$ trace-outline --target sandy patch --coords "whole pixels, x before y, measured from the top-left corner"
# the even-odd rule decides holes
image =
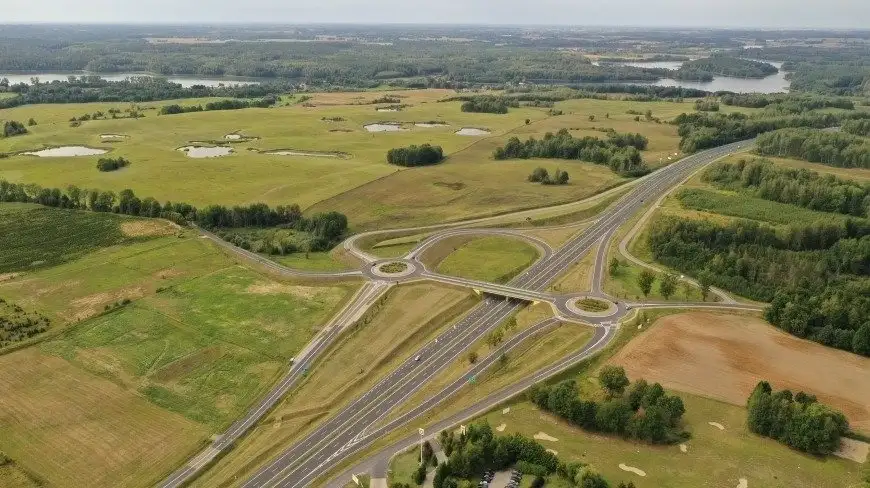
[[[557,456],[559,452],[553,449],[546,449],[546,452],[552,453],[552,454]]]
[[[539,432],[532,437],[537,440],[542,440],[552,442],[558,442],[558,439],[547,434],[543,432]]]
[[[74,320],[82,320],[90,317],[102,311],[106,305],[121,301],[125,299],[135,300],[144,296],[146,291],[141,287],[132,287],[123,289],[98,293],[78,298],[69,302],[73,309],[71,314],[64,314]]]
[[[15,272],[11,273],[0,273],[0,283],[14,279],[17,277],[21,275],[21,273]]]
[[[634,467],[621,463],[620,463],[618,467],[622,470],[624,471],[631,472],[638,475],[642,477],[646,477],[646,472],[638,468]]]
[[[841,442],[840,449],[834,453],[836,456],[854,461],[860,463],[865,463],[867,460],[870,453],[870,444],[865,442],[848,438],[841,438]]]
[[[687,453],[688,449],[687,445],[685,444],[680,444],[679,448],[682,453]]]
[[[504,414],[508,414],[510,411],[511,410],[510,407],[508,407],[502,410],[503,415]]]
[[[738,483],[737,488],[748,488],[748,480],[745,478],[740,478]]]
[[[290,285],[274,282],[259,282],[248,286],[245,292],[250,294],[265,295],[287,294],[306,299],[314,298],[317,294],[318,290],[314,287],[310,287],[294,285]]]
[[[503,423],[496,427],[496,429],[498,432],[502,432],[505,430],[506,426],[507,425]]]
[[[130,237],[162,236],[166,235],[170,235],[174,233],[175,229],[172,225],[164,221],[152,220],[138,220],[125,222],[121,223],[121,230],[124,235]]]
[[[708,422],[708,425],[712,426],[720,430],[724,431],[725,429],[725,428],[722,424],[715,422]]]
[[[663,317],[646,333],[635,338],[613,358],[612,363],[624,366],[630,379],[642,377],[651,382],[658,382],[667,388],[721,400],[742,407],[758,381],[767,380],[778,390],[787,389],[815,394],[819,400],[843,412],[857,430],[870,430],[870,387],[867,380],[870,375],[870,359],[797,338],[777,329],[758,318],[744,315],[732,315],[703,312],[689,312]]]

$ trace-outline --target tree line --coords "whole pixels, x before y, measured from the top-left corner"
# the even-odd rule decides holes
[[[419,146],[415,145],[404,147],[390,149],[387,154],[387,162],[390,164],[407,167],[411,167],[431,165],[441,162],[444,158],[443,150],[441,146],[433,146],[427,143]]]
[[[461,108],[461,112],[480,113],[504,114],[508,113],[509,107],[519,107],[519,102],[506,97],[488,96],[476,96],[463,102]]]
[[[630,384],[622,367],[605,366],[599,374],[599,381],[608,396],[607,401],[581,400],[574,380],[566,380],[551,386],[535,386],[529,392],[529,397],[537,406],[558,416],[586,430],[614,434],[651,443],[671,443],[686,439],[683,433],[677,432],[685,408],[680,397],[667,395],[661,385],[657,383],[650,385],[642,379]]]
[[[746,78],[762,78],[774,74],[779,71],[776,67],[768,63],[743,59],[719,54],[715,54],[709,57],[684,62],[680,68],[675,72],[675,79],[709,81],[713,79],[713,75]]]
[[[855,107],[854,102],[848,98],[823,96],[807,94],[772,94],[750,93],[726,93],[719,98],[724,105],[752,108],[769,108],[765,112],[780,113],[801,113],[824,108],[838,108],[852,111]]]
[[[760,154],[781,157],[790,157],[837,167],[845,167],[870,168],[870,139],[845,133],[820,131],[802,128],[783,129],[760,135],[756,141],[757,150]]]
[[[161,107],[160,115],[167,115],[207,111],[226,110],[235,110],[255,107],[260,108],[267,108],[272,106],[278,101],[275,96],[270,95],[261,99],[246,100],[238,99],[229,99],[206,103],[205,106],[199,105],[183,106],[179,104],[172,104]]]
[[[612,171],[624,176],[639,176],[649,172],[641,157],[640,150],[645,149],[648,143],[647,138],[640,134],[608,132],[608,138],[604,140],[589,136],[575,138],[564,128],[555,134],[548,132],[541,141],[533,137],[522,143],[517,137],[511,137],[505,146],[495,149],[493,156],[495,160],[541,158],[582,160],[608,166]]]
[[[311,245],[316,248],[311,250],[325,250],[335,244],[347,232],[348,224],[346,216],[337,212],[327,212],[305,217],[298,205],[280,205],[273,208],[263,203],[228,207],[223,205],[210,205],[200,209],[187,203],[166,201],[163,205],[151,196],[140,200],[130,188],[116,194],[111,191],[101,191],[94,189],[82,189],[71,184],[65,191],[58,188],[44,188],[31,184],[16,184],[0,179],[0,202],[11,202],[34,203],[51,207],[88,210],[96,212],[107,212],[135,216],[166,219],[182,225],[193,222],[200,227],[213,230],[231,228],[282,227],[308,233],[312,236]]]
[[[4,121],[3,128],[2,137],[12,137],[18,135],[22,135],[28,133],[28,130],[23,123],[16,121],[12,120]]]
[[[776,228],[753,221],[738,220],[725,224],[704,220],[686,220],[662,215],[650,224],[648,242],[654,259],[689,275],[702,277],[710,283],[755,300],[770,302],[764,317],[772,324],[794,335],[859,354],[870,356],[870,223],[863,219],[827,220]]]
[[[690,153],[743,140],[750,139],[763,133],[785,128],[804,127],[820,129],[837,126],[849,120],[870,119],[870,113],[855,111],[835,114],[810,112],[799,114],[775,116],[751,116],[736,112],[728,114],[709,112],[682,113],[673,120],[678,126],[678,133],[681,137],[680,148],[683,152]]]
[[[196,85],[186,88],[162,78],[136,77],[121,81],[108,81],[96,76],[71,77],[66,81],[53,81],[49,83],[15,84],[9,86],[8,91],[19,95],[0,99],[0,109],[30,104],[106,102],[127,102],[136,103],[161,100],[213,97],[248,98],[263,97],[280,94],[295,89],[295,85],[287,82],[209,87],[202,85]]]
[[[130,165],[130,161],[122,157],[116,158],[100,158],[96,165],[98,170],[102,172],[108,172],[117,170]]]
[[[767,200],[790,204],[817,211],[837,213],[859,217],[870,217],[870,183],[860,183],[830,175],[823,175],[807,169],[797,169],[778,167],[768,160],[763,159],[741,160],[736,163],[719,163],[706,170],[702,176],[703,181],[710,183],[719,188],[738,191]]]
[[[793,395],[788,389],[774,392],[769,382],[763,381],[757,384],[747,401],[748,418],[747,422],[750,430],[757,434],[775,439],[795,449],[816,455],[829,455],[839,449],[842,436],[848,433],[849,425],[845,416],[840,412],[818,401],[816,397],[802,392]]]

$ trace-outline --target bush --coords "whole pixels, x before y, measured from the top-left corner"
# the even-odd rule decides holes
[[[130,164],[129,160],[122,157],[116,158],[100,158],[97,163],[97,169],[102,172],[108,172],[117,170],[127,166]]]
[[[27,129],[22,123],[13,120],[9,120],[4,122],[2,135],[1,133],[0,136],[5,137],[11,137],[28,133]]]

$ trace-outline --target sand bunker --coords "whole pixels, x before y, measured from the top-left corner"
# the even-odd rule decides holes
[[[21,275],[21,273],[13,272],[11,273],[0,273],[0,282],[8,281],[13,279]]]
[[[724,431],[725,429],[725,428],[722,424],[715,422],[708,422],[709,425],[717,428]]]
[[[685,444],[680,444],[679,448],[682,453],[686,453],[688,450],[687,445]]]
[[[99,155],[107,153],[108,150],[91,148],[83,146],[64,146],[60,147],[40,150],[39,151],[25,152],[23,154],[41,157],[67,157],[88,156]]]
[[[558,439],[547,434],[543,432],[539,432],[532,437],[537,440],[542,440],[552,442],[558,442]]]
[[[101,133],[100,138],[104,140],[116,140],[128,138],[129,136],[121,134],[102,134]]]
[[[469,128],[465,127],[455,132],[456,135],[467,136],[482,136],[489,135],[490,131],[482,129],[476,128]]]
[[[510,407],[506,407],[508,408],[504,408],[502,411],[503,414],[507,414],[510,413],[511,410]]]
[[[364,126],[365,129],[370,132],[391,132],[408,131],[408,129],[403,128],[400,124],[396,123],[377,123],[375,124],[369,124]]]
[[[415,127],[426,128],[428,128],[447,127],[449,124],[441,122],[427,122],[423,123],[414,123]]]
[[[745,478],[740,478],[738,483],[737,488],[748,488],[748,480]]]
[[[861,463],[865,463],[867,460],[870,453],[870,444],[861,441],[848,438],[841,438],[841,444],[839,450],[833,453],[839,457]]]
[[[499,432],[503,432],[505,430],[506,426],[507,425],[503,423],[497,427],[496,426],[496,430]]]
[[[185,146],[177,149],[180,151],[185,152],[188,157],[195,158],[207,158],[220,157],[229,155],[233,152],[232,148],[220,146],[211,147],[199,146]]]
[[[228,140],[240,140],[244,137],[240,134],[234,133],[233,134],[229,134],[225,135],[225,139]]]
[[[399,109],[395,108],[379,108],[378,107],[377,112],[396,112],[400,111]]]
[[[638,475],[642,477],[646,477],[646,473],[642,470],[638,468],[626,465],[627,464],[620,463],[618,467],[622,470],[624,471],[631,472]]]

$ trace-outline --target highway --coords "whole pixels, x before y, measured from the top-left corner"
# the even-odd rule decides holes
[[[555,307],[556,319],[539,324],[509,340],[503,347],[514,347],[524,340],[551,327],[560,320],[571,320],[598,326],[595,333],[594,347],[578,351],[530,379],[534,382],[553,374],[598,351],[613,337],[613,324],[627,313],[629,307],[643,307],[643,303],[616,303],[610,315],[585,315],[568,307],[570,298],[545,292],[546,287],[583,257],[596,243],[600,243],[594,273],[593,290],[586,294],[610,300],[600,289],[607,246],[617,229],[646,205],[670,191],[696,171],[714,160],[749,146],[751,142],[740,142],[698,153],[632,182],[630,191],[601,213],[592,224],[559,249],[554,251],[546,242],[511,229],[450,229],[438,231],[415,247],[401,260],[381,260],[356,247],[361,234],[347,239],[343,247],[365,264],[361,270],[332,273],[302,272],[288,269],[253,253],[238,248],[205,231],[203,235],[226,249],[284,276],[333,279],[361,278],[367,281],[351,302],[304,348],[281,381],[241,419],[234,423],[209,446],[163,482],[160,487],[174,488],[185,484],[264,416],[305,373],[310,365],[394,283],[425,279],[474,288],[487,293],[482,302],[448,330],[413,354],[371,389],[253,475],[243,486],[304,486],[349,456],[373,442],[384,430],[372,427],[463,353],[469,345],[479,340],[513,314],[527,301],[547,301]],[[441,275],[427,270],[419,258],[424,251],[440,240],[463,234],[503,235],[525,239],[541,251],[541,258],[506,286]],[[377,269],[385,261],[402,261],[409,265],[405,274],[386,277]],[[455,384],[413,410],[419,414],[454,393],[463,384]],[[651,304],[652,307],[696,306],[715,307],[715,304]],[[521,382],[506,389],[505,395],[521,391],[531,383]],[[482,372],[495,360],[489,357],[474,367]],[[468,220],[468,223],[482,223],[492,218]]]
[[[481,338],[519,308],[519,302],[507,299],[490,298],[486,299],[463,319],[432,342],[426,345],[370,390],[323,424],[314,432],[287,450],[251,477],[243,486],[248,487],[274,486],[303,487],[338,463],[347,458],[362,438],[370,439],[365,431],[464,352],[466,347]],[[695,154],[655,172],[603,212],[599,219],[547,259],[540,260],[511,282],[510,286],[540,292],[575,263],[598,241],[610,235],[646,204],[660,197],[701,167],[746,145],[744,141]]]

